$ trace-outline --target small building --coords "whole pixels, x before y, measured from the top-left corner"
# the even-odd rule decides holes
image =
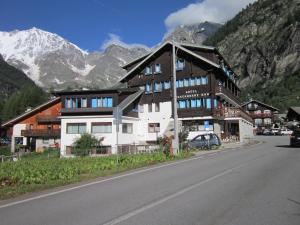
[[[300,122],[300,107],[290,107],[288,110],[286,117],[288,121],[293,122]]]
[[[241,102],[239,98],[241,91],[236,84],[236,75],[215,47],[201,46],[165,42],[150,53],[124,66],[128,73],[118,81],[127,88],[116,88],[100,90],[65,92],[56,92],[57,96],[61,97],[62,106],[61,115],[61,155],[68,155],[75,140],[83,133],[90,133],[97,137],[103,138],[103,145],[108,147],[110,153],[116,153],[115,144],[151,143],[174,129],[173,108],[176,103],[180,129],[188,130],[190,139],[199,134],[215,132],[222,139],[233,139],[242,141],[253,136],[253,121],[249,114],[241,107]],[[115,107],[119,107],[123,112],[122,123],[118,130],[114,122],[113,112]],[[174,87],[177,91],[177,98],[174,103],[173,92]],[[173,67],[173,48],[175,48],[176,59]],[[173,70],[174,66],[176,70],[176,80],[173,80]]]
[[[48,147],[58,147],[60,144],[60,119],[61,101],[59,97],[57,97],[33,109],[29,110],[22,114],[2,124],[2,127],[7,130],[7,134],[11,137],[11,151],[15,152],[19,146],[20,147],[33,151],[43,151],[43,148]]]
[[[256,128],[270,128],[274,126],[274,125],[277,121],[278,109],[274,107],[261,102],[257,100],[251,100],[241,105],[243,108],[247,113],[249,113],[253,120]]]

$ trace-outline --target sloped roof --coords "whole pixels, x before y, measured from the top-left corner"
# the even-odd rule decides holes
[[[300,107],[291,107],[289,108],[295,112],[300,115]]]
[[[125,109],[134,101],[140,96],[141,96],[144,91],[145,90],[140,90],[130,95],[123,100],[123,101],[117,106],[121,108],[121,110],[124,110]]]
[[[278,111],[280,110],[276,108],[270,105],[269,105],[257,100],[251,100],[247,102],[242,104],[242,107],[250,103],[254,103],[255,102],[264,106],[268,108],[272,109],[276,111]]]
[[[27,116],[29,116],[39,111],[40,110],[50,106],[59,102],[60,101],[60,97],[56,97],[56,98],[49,100],[49,101],[38,106],[29,111],[26,112],[10,120],[9,120],[2,124],[2,127],[6,127],[7,126],[12,125],[23,119]]]
[[[208,59],[197,54],[191,51],[184,47],[185,46],[199,48],[203,48],[211,50],[215,50],[215,48],[209,46],[205,46],[191,45],[177,43],[169,41],[167,41],[165,42],[154,50],[148,55],[140,62],[126,74],[120,79],[119,78],[118,82],[121,82],[131,74],[137,69],[144,63],[148,60],[155,54],[163,48],[168,45],[172,45],[174,44],[176,48],[180,49],[185,52],[211,65],[217,68],[220,68],[220,65],[217,64]],[[135,60],[138,61],[138,60],[139,59]]]

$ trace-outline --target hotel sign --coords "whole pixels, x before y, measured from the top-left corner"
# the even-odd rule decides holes
[[[190,90],[184,91],[186,92],[182,95],[178,95],[177,98],[178,99],[194,98],[197,98],[209,96],[209,93],[198,93],[198,91],[194,89]]]

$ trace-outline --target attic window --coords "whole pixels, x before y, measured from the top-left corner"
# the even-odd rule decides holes
[[[148,65],[145,69],[145,75],[148,75],[152,74],[152,68],[149,66]]]
[[[177,59],[176,62],[176,70],[183,70],[185,65],[185,63],[184,59]]]

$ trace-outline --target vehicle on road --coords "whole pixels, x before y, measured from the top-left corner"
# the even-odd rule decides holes
[[[264,135],[272,135],[272,133],[270,129],[264,129],[263,134]]]
[[[275,128],[271,129],[271,135],[279,135],[279,129],[278,128]]]
[[[280,129],[279,131],[279,135],[290,135],[294,132],[292,130],[288,129]]]
[[[298,130],[294,130],[294,131],[290,137],[290,146],[295,147],[300,147],[300,129],[296,129]]]
[[[191,149],[195,148],[198,149],[210,149],[214,146],[220,146],[221,144],[221,142],[219,138],[216,134],[202,134],[197,136],[188,142],[188,148]]]

